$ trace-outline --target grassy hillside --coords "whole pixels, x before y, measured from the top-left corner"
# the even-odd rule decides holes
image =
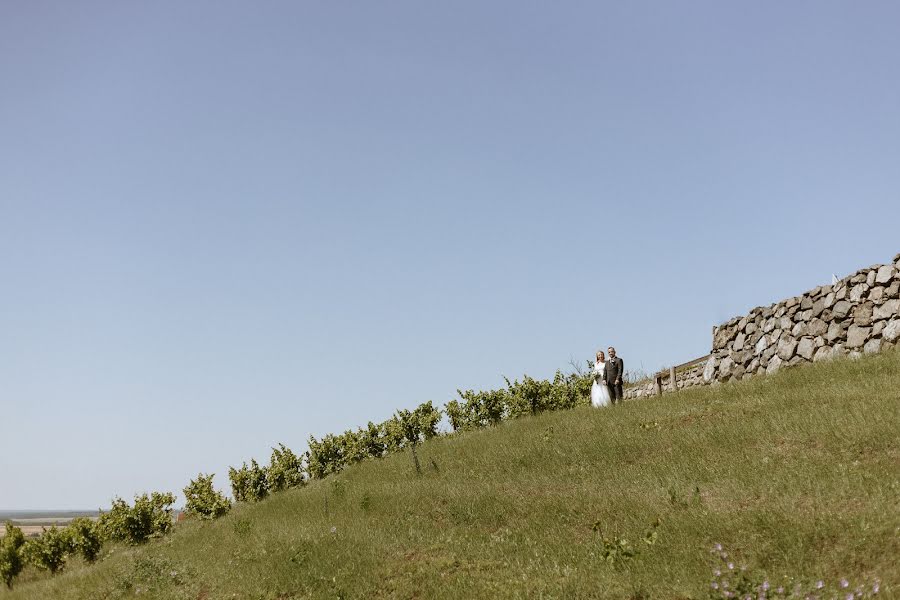
[[[900,592],[900,351],[878,356],[799,368],[772,377],[644,400],[600,411],[586,408],[512,421],[492,429],[435,439],[418,450],[424,472],[417,477],[409,452],[359,464],[342,473],[254,505],[240,505],[216,523],[185,523],[167,538],[136,549],[118,547],[96,567],[71,566],[55,578],[27,573],[13,592],[0,592],[0,599],[93,598],[287,599],[299,598],[708,598],[713,569],[730,560],[777,585],[822,579],[830,589],[843,577],[854,585],[881,579],[881,598]],[[638,553],[632,559],[604,560],[603,536],[610,540],[625,537]],[[655,544],[647,545],[640,540],[658,518]],[[719,542],[730,555],[724,562],[709,552]]]

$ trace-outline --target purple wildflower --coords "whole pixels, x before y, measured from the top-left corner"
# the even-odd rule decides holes
[[[842,588],[846,588],[849,586],[849,582],[845,579],[841,579],[840,584],[840,585]]]
[[[727,565],[727,566],[729,570],[733,570],[734,568],[734,563],[730,562]]]
[[[824,587],[824,581],[820,580],[816,583],[816,589],[820,589]]]
[[[880,590],[880,584],[877,580],[872,586],[872,590],[873,594],[878,594]]]
[[[716,582],[712,582],[711,584],[711,588],[714,589],[714,590],[719,588],[719,584]]]

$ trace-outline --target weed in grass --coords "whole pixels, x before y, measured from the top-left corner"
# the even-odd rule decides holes
[[[542,439],[545,443],[550,442],[553,440],[553,428],[554,427],[550,426],[546,429],[545,429],[542,435]]]
[[[600,521],[595,521],[591,528],[597,536],[598,554],[603,561],[614,567],[624,566],[636,557],[639,553],[639,549],[634,547],[626,537],[620,537],[617,532],[611,536],[604,535]],[[653,546],[658,540],[658,529],[661,523],[658,518],[641,538],[641,542],[647,547]]]
[[[233,532],[239,537],[243,538],[247,538],[251,533],[252,529],[252,525],[250,520],[246,518],[239,518],[234,521],[232,525]]]
[[[342,499],[345,497],[347,489],[347,482],[343,479],[335,477],[330,482],[331,492],[335,499]]]

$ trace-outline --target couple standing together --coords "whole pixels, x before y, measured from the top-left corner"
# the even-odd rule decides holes
[[[614,405],[623,399],[623,384],[624,370],[622,358],[617,357],[615,348],[608,347],[609,359],[607,360],[603,351],[598,351],[596,355],[596,361],[592,371],[593,377],[593,382],[591,390],[591,399],[593,407],[605,407],[611,403]]]

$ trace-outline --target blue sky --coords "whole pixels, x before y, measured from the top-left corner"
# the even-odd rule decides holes
[[[227,489],[227,466],[266,457],[278,441],[303,451],[307,436],[342,431],[428,400],[444,405],[458,389],[498,387],[506,376],[546,376],[613,343],[628,367],[650,371],[707,353],[713,325],[754,306],[789,296],[900,253],[900,5],[894,2],[558,2],[479,2],[307,2],[3,3],[0,12],[0,509],[95,508],[148,489],[179,491],[198,472],[215,472],[217,485]]]

